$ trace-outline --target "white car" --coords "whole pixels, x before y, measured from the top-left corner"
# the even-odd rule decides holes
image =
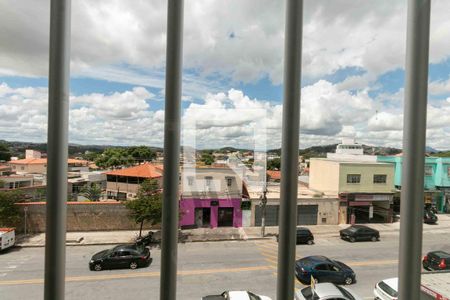
[[[266,296],[257,295],[247,291],[226,291],[219,295],[213,295],[202,297],[202,300],[270,300],[272,299]]]
[[[361,300],[363,299],[353,292],[351,289],[331,283],[316,283],[314,289],[314,298],[313,293],[311,287],[306,287],[298,291],[295,295],[295,300],[308,300],[312,299],[317,300]]]
[[[398,296],[398,278],[390,278],[381,281],[376,284],[373,293],[374,293],[375,299],[382,300],[397,300]]]
[[[14,246],[15,242],[15,232],[14,228],[0,228],[0,250],[3,250],[8,248]]]

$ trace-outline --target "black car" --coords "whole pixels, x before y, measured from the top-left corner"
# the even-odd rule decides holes
[[[424,213],[424,223],[431,224],[435,224],[438,220],[438,218],[436,214],[431,210],[425,210]]]
[[[89,267],[91,271],[99,271],[105,269],[111,269],[126,268],[135,269],[139,267],[145,267],[149,266],[152,260],[150,256],[150,250],[145,247],[140,247],[134,244],[126,244],[124,245],[119,245],[111,249],[101,251],[95,254],[92,258],[89,263]]]
[[[332,260],[324,256],[309,256],[296,261],[295,268],[295,274],[297,279],[304,284],[310,284],[312,275],[316,283],[321,282],[329,282],[339,284],[353,284],[356,280],[356,275],[350,267],[339,261]]]
[[[304,227],[297,227],[296,232],[296,244],[306,244],[310,245],[314,244],[314,237],[310,230],[308,228]],[[279,237],[277,234],[277,242],[279,241]]]
[[[424,256],[422,262],[423,268],[427,270],[446,270],[450,269],[450,254],[446,252],[442,251],[431,251]]]
[[[367,226],[361,225],[353,225],[345,229],[341,230],[340,231],[340,235],[341,239],[347,240],[351,242],[366,240],[374,241],[374,242],[379,240],[380,236],[379,231],[378,231]]]

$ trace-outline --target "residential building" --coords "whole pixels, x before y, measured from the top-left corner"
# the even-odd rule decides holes
[[[47,158],[28,158],[24,159],[12,160],[7,163],[11,166],[12,171],[18,174],[34,173],[37,174],[46,174],[47,170]],[[78,172],[82,171],[86,172],[89,171],[88,162],[89,161],[73,159],[68,159],[68,172]]]
[[[337,195],[341,201],[339,215],[340,223],[358,223],[393,222],[393,213],[392,209],[395,190],[394,183],[394,169],[393,164],[364,161],[350,161],[336,160],[325,158],[311,158],[310,165],[309,185],[310,189],[322,192],[327,195]]]
[[[0,186],[0,188],[7,189],[16,189],[26,187],[30,187],[34,185],[34,180],[33,176],[29,175],[19,175],[11,174],[13,175],[4,176],[0,176],[0,182],[3,183],[3,186]]]
[[[26,149],[25,152],[25,159],[38,159],[42,158],[42,156],[41,152],[36,150]]]
[[[299,181],[298,185],[297,208],[297,225],[335,225],[339,223],[339,200],[337,196],[329,195],[325,195],[319,192],[311,190],[303,183]],[[266,207],[265,222],[265,226],[278,226],[279,218],[280,196],[280,183],[268,182],[266,195],[267,199]],[[249,226],[261,226],[262,218],[261,197],[263,195],[262,190],[253,189],[249,191],[250,203],[250,212],[251,218]]]
[[[76,201],[85,200],[86,198],[80,194],[85,186],[95,184],[99,186],[103,193],[106,189],[106,185],[107,187],[106,181],[107,175],[103,173],[99,172],[70,172],[68,175],[68,189],[71,194],[72,200]]]
[[[450,158],[442,157],[425,157],[424,182],[424,204],[434,204],[439,212],[450,212]],[[401,190],[402,182],[402,164],[403,158],[400,154],[396,156],[378,156],[378,162],[384,162],[393,164],[395,172],[395,176],[394,183],[397,188]]]
[[[11,174],[12,173],[11,171],[11,167],[7,165],[0,165],[0,176],[6,176]]]
[[[243,169],[233,169],[225,167],[226,168],[186,168],[182,170],[181,183],[181,189],[180,210],[181,216],[180,225],[184,228],[206,227],[210,228],[231,226],[238,227],[242,227],[242,211],[241,206],[242,198],[247,196],[246,188],[242,179],[244,175]]]
[[[154,179],[158,181],[159,185],[162,186],[163,167],[160,165],[149,163],[144,163],[139,165],[127,168],[115,170],[104,173],[106,176],[106,193],[107,199],[126,200],[134,199],[136,197],[140,184],[146,180]]]

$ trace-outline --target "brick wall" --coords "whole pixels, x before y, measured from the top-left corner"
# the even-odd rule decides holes
[[[139,229],[139,224],[135,224],[133,220],[129,218],[129,211],[122,203],[113,201],[115,202],[68,202],[67,209],[67,231],[97,231],[120,230],[134,230]],[[18,224],[17,228],[19,232],[23,232],[24,228],[25,208],[27,206],[27,231],[30,233],[44,232],[45,228],[46,202],[34,202],[32,203],[22,203],[18,204],[21,208],[21,224]],[[144,228],[147,228],[144,223]]]

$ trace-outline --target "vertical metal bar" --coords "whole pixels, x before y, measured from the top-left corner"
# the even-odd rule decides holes
[[[177,273],[177,258],[179,197],[178,193],[179,187],[179,167],[180,145],[181,100],[182,70],[182,48],[183,26],[183,0],[168,0],[167,28],[167,39],[166,60],[165,111],[164,146],[163,206],[162,217],[161,273],[160,292],[160,300],[176,300]]]
[[[281,197],[279,223],[278,273],[277,280],[277,299],[294,299],[294,286],[295,242],[297,211],[298,169],[299,136],[301,71],[302,37],[303,7],[303,0],[288,0],[286,4],[285,42],[284,59],[283,112],[281,164]]]
[[[48,138],[47,187],[46,223],[45,260],[45,275],[44,300],[64,299],[65,283],[65,251],[66,229],[67,176],[68,138],[69,97],[70,61],[70,0],[52,0],[51,4],[49,70],[49,93],[48,116]]]
[[[420,299],[420,292],[422,237],[422,228],[424,204],[423,194],[424,184],[424,161],[426,134],[427,95],[428,75],[429,38],[430,18],[430,0],[408,0],[406,64],[405,68],[406,74],[404,111],[403,155],[401,205],[400,238],[399,261],[399,299]]]

